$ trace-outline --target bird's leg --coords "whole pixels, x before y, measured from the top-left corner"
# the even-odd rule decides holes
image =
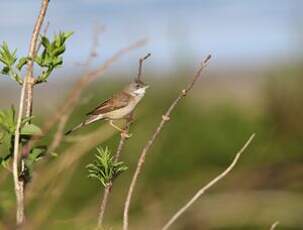
[[[132,112],[126,116],[126,121],[130,123],[133,123],[134,119],[133,112]]]
[[[133,122],[134,121],[133,116],[133,112],[130,113],[130,114],[125,117],[126,122],[125,127],[123,131],[122,133],[121,131],[121,137],[128,138],[132,136],[131,132],[130,134],[129,132],[129,128],[130,126]]]
[[[113,120],[110,120],[109,122],[111,126],[117,130],[122,134],[120,135],[124,135],[125,137],[129,137],[132,135],[127,134],[125,130],[123,129],[122,129],[113,123]]]
[[[110,120],[109,122],[111,126],[120,132],[121,132],[125,131],[113,123],[113,120]]]

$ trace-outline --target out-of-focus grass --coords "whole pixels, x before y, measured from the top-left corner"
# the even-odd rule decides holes
[[[275,73],[267,79],[267,84],[261,86],[256,104],[240,104],[230,98],[214,104],[204,103],[211,94],[199,94],[205,86],[198,85],[193,96],[186,98],[175,110],[170,121],[152,148],[135,192],[130,218],[132,229],[158,229],[176,209],[182,205],[201,186],[224,169],[230,162],[237,151],[250,135],[255,132],[257,136],[242,158],[232,174],[214,188],[175,224],[174,229],[269,229],[270,224],[279,219],[284,229],[302,229],[303,224],[298,213],[303,213],[302,180],[303,175],[302,164],[303,109],[302,104],[303,100],[301,71],[292,69]],[[28,216],[31,229],[88,229],[95,225],[100,201],[101,188],[95,181],[88,179],[85,165],[92,161],[94,150],[83,154],[58,177],[50,178],[45,190],[31,190],[39,191],[28,205]],[[123,204],[132,173],[141,149],[160,120],[161,116],[180,89],[185,79],[182,79],[175,84],[154,82],[142,103],[138,106],[135,123],[131,131],[133,135],[127,142],[122,158],[129,166],[129,170],[115,181],[106,216],[106,223],[116,229],[120,228]],[[81,120],[86,112],[98,104],[99,100],[119,88],[118,84],[107,82],[101,88],[93,87],[86,92],[86,96],[94,95],[89,102],[81,105],[76,109],[68,126],[72,126]],[[13,223],[13,211],[14,205],[11,178],[7,178],[1,185],[0,221],[9,225]],[[52,165],[59,165],[63,159],[72,159],[74,152],[69,152],[47,163],[41,163],[32,181],[32,187],[39,188],[40,177]],[[103,146],[108,146],[114,153],[120,135],[116,134],[105,141],[101,140]],[[101,121],[73,135],[81,135],[91,132],[101,125]],[[59,154],[68,150],[68,143],[64,143],[58,150]],[[47,212],[41,222],[30,218],[41,218],[41,212]],[[220,94],[213,85],[212,94]],[[48,208],[51,210],[43,210],[43,204]],[[85,140],[79,144],[86,145]]]

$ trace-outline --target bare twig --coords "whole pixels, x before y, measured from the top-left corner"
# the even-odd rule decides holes
[[[146,144],[143,149],[140,155],[135,172],[132,179],[124,206],[123,221],[123,230],[127,230],[128,228],[128,220],[129,210],[130,204],[134,189],[135,186],[139,175],[144,164],[145,158],[150,148],[160,133],[165,124],[170,120],[170,116],[173,110],[180,100],[186,96],[188,92],[192,89],[196,82],[201,76],[204,69],[207,65],[212,55],[208,55],[202,63],[201,66],[194,77],[190,82],[185,89],[183,89],[176,99],[175,99],[166,112],[162,117],[162,119],[159,124],[159,125],[155,130],[151,138]]]
[[[49,28],[50,22],[48,21],[45,26],[43,30],[43,36],[46,36],[47,32]],[[35,55],[38,53],[42,45],[41,39],[37,46],[36,53]]]
[[[118,162],[119,159],[125,143],[128,138],[127,135],[125,135],[121,134],[121,136],[119,144],[117,148],[116,155],[115,153],[114,159],[115,163]],[[127,120],[127,121],[124,129],[126,134],[130,133],[129,132],[130,127],[133,121],[134,120],[131,119]]]
[[[280,224],[279,221],[275,221],[277,222],[274,222],[271,226],[270,230],[275,230],[278,225]]]
[[[22,86],[20,100],[18,115],[15,133],[14,145],[13,166],[13,172],[14,184],[16,199],[16,220],[17,226],[21,226],[24,221],[25,216],[24,213],[24,196],[23,189],[24,191],[23,182],[19,180],[19,172],[18,168],[19,156],[19,148],[20,130],[23,111],[24,105],[25,91],[26,85],[26,81],[24,81]]]
[[[109,194],[111,191],[113,183],[111,181],[110,184],[107,186],[106,187],[104,191],[99,214],[98,224],[97,228],[101,228],[103,223],[103,218],[108,200],[109,196]],[[119,159],[123,148],[127,138],[127,135],[124,133],[121,133],[121,136],[120,140],[116,153],[114,157],[114,161],[115,163],[118,162]],[[136,81],[141,81],[142,75],[143,62],[149,57],[152,55],[149,52],[147,55],[142,58],[139,59],[139,63],[138,72],[137,76]],[[130,127],[133,122],[133,114],[130,114],[128,118],[127,119],[126,124],[124,129],[126,132],[128,134]]]
[[[33,69],[35,54],[36,56],[37,43],[41,28],[45,17],[49,2],[49,0],[43,0],[41,5],[40,12],[33,30],[31,39],[30,44],[28,57],[29,59],[27,65],[26,82],[27,88],[26,86],[27,92],[26,103],[26,107],[25,111],[26,117],[30,117],[32,112],[33,89],[34,83]]]
[[[139,59],[139,66],[138,70],[137,79],[135,80],[139,81],[142,81],[142,72],[143,62],[152,55],[150,54],[152,53],[148,53],[147,55],[142,58]]]
[[[20,131],[22,118],[24,106],[24,103],[26,103],[25,108],[25,113],[26,117],[31,116],[32,106],[32,88],[34,80],[33,79],[33,60],[35,53],[37,42],[38,36],[45,16],[49,1],[47,0],[43,0],[41,5],[40,12],[35,25],[30,43],[29,54],[29,58],[26,76],[25,77],[21,91],[17,121],[15,133],[14,145],[13,168],[13,173],[15,190],[16,198],[16,220],[17,226],[21,226],[24,222],[25,218],[24,209],[24,182],[19,179],[19,172],[18,167],[19,157],[19,153]],[[22,169],[25,163],[22,160]],[[25,99],[26,89],[27,91],[27,96]]]
[[[64,132],[65,126],[71,114],[71,111],[68,111],[60,117],[58,126],[52,142],[51,142],[47,151],[47,153],[53,154],[56,150],[57,148],[60,144],[64,135]]]
[[[199,190],[183,207],[175,213],[172,217],[161,229],[162,230],[167,230],[183,213],[195,202],[209,189],[226,176],[234,167],[237,163],[241,155],[246,149],[254,138],[255,134],[252,134],[248,140],[236,155],[231,164],[220,174]]]
[[[100,36],[105,30],[105,26],[101,26],[97,24],[97,26],[96,24],[93,31],[92,44],[91,49],[89,55],[86,60],[84,64],[84,65],[88,71],[89,67],[90,68],[92,63],[95,57],[96,58],[98,56],[97,49],[99,45]]]
[[[105,188],[103,195],[103,197],[101,203],[100,210],[99,214],[97,228],[95,229],[101,229],[102,227],[104,216],[104,214],[106,209],[109,193],[110,195],[111,187],[112,187],[112,183],[109,183]]]

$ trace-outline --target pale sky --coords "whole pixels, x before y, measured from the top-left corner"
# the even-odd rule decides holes
[[[300,0],[51,0],[47,15],[47,19],[50,23],[49,35],[61,30],[75,31],[75,33],[69,44],[69,48],[65,56],[66,63],[71,69],[75,62],[80,62],[85,59],[89,51],[92,39],[92,30],[96,23],[106,25],[106,32],[102,35],[99,48],[100,60],[107,57],[116,50],[142,37],[149,37],[149,44],[142,49],[135,52],[119,64],[120,67],[127,66],[130,62],[136,65],[135,58],[147,52],[152,52],[153,56],[152,66],[159,69],[173,67],[178,63],[189,63],[194,60],[198,60],[210,52],[216,57],[216,62],[231,65],[242,63],[244,64],[269,63],[286,60],[293,57],[297,54],[299,33],[296,28],[301,25]],[[27,46],[40,3],[38,0],[0,0],[0,41],[6,40],[11,47],[18,48],[18,54],[26,54]]]

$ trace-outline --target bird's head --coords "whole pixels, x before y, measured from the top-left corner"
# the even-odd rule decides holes
[[[130,94],[134,96],[143,96],[145,94],[145,90],[150,87],[149,86],[149,85],[144,84],[142,81],[138,80],[135,81],[131,83],[125,88],[125,92]]]

